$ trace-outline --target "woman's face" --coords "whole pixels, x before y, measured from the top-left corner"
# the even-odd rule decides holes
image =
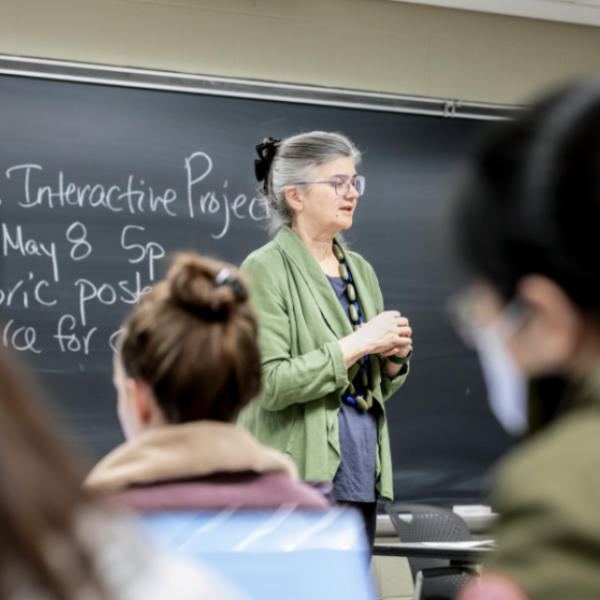
[[[342,196],[337,195],[333,181],[338,176],[346,176],[351,180],[356,174],[354,162],[351,157],[342,157],[326,163],[316,168],[310,181],[317,182],[333,182],[322,184],[323,183],[294,187],[298,194],[290,204],[295,212],[295,223],[305,229],[320,233],[325,233],[334,235],[340,231],[348,229],[352,226],[353,214],[357,203],[358,193],[351,184],[348,191],[338,189],[338,193],[346,193]]]

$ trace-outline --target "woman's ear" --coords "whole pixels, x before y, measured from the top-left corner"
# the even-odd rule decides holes
[[[149,419],[150,411],[148,404],[147,394],[144,393],[143,387],[138,380],[131,378],[127,378],[125,381],[125,385],[126,395],[130,403],[130,409],[137,421],[143,425]]]
[[[285,191],[285,196],[289,206],[296,213],[302,212],[304,206],[302,198],[298,187],[292,186],[288,186]]]
[[[510,345],[514,357],[524,372],[531,376],[545,375],[551,373],[559,374],[570,370],[570,365],[581,349],[584,320],[583,315],[562,288],[556,282],[542,275],[528,275],[520,281],[517,290],[517,297],[529,307],[528,315],[511,340]]]
[[[139,379],[129,378],[125,381],[126,390],[131,402],[131,408],[142,429],[144,429],[164,423],[164,417],[156,401],[151,388],[145,381]]]

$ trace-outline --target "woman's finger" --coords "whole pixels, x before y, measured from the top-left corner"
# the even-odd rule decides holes
[[[391,347],[393,348],[387,350],[383,352],[381,352],[381,356],[386,357],[391,356],[397,353],[401,349],[398,347]]]
[[[412,330],[410,327],[406,327],[398,326],[394,325],[389,331],[390,334],[401,337],[410,337],[412,334]]]

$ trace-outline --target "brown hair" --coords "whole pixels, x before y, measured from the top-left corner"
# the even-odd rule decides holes
[[[257,324],[255,315],[248,302],[246,290],[234,266],[190,253],[177,255],[165,281],[155,285],[126,318],[119,343],[122,363],[128,377],[142,380],[149,384],[168,422],[177,423],[206,419],[230,422],[260,389],[260,354],[257,343]]]
[[[52,421],[39,400],[40,394],[30,381],[30,374],[25,375],[21,367],[5,348],[0,345],[0,596],[12,596],[10,586],[16,572],[24,575],[28,583],[43,590],[45,595],[63,600],[73,600],[80,595],[85,586],[86,591],[95,590],[100,597],[106,597],[96,575],[88,549],[77,536],[76,522],[83,509],[91,508],[92,504],[81,487],[84,472],[72,461],[73,451],[65,446],[51,425]],[[57,563],[57,553],[52,551],[52,543],[60,543],[60,559]]]

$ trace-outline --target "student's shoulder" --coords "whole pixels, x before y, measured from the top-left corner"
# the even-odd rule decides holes
[[[515,503],[559,500],[564,492],[571,497],[579,495],[580,500],[589,495],[600,497],[600,479],[586,476],[600,470],[600,446],[596,442],[600,426],[600,410],[587,410],[567,415],[546,430],[541,432],[509,454],[500,464],[496,478],[498,495],[509,504]]]
[[[576,590],[599,589],[600,581],[595,564],[600,548],[600,533],[591,525],[600,521],[600,483],[597,475],[600,464],[600,451],[596,442],[600,424],[600,413],[596,411],[582,411],[577,414],[567,415],[512,452],[502,463],[497,475],[492,496],[493,509],[501,515],[494,533],[498,547],[487,561],[488,572],[501,573],[516,583],[532,598],[542,598],[585,597]],[[568,581],[574,591],[572,595],[561,594],[554,583]]]

